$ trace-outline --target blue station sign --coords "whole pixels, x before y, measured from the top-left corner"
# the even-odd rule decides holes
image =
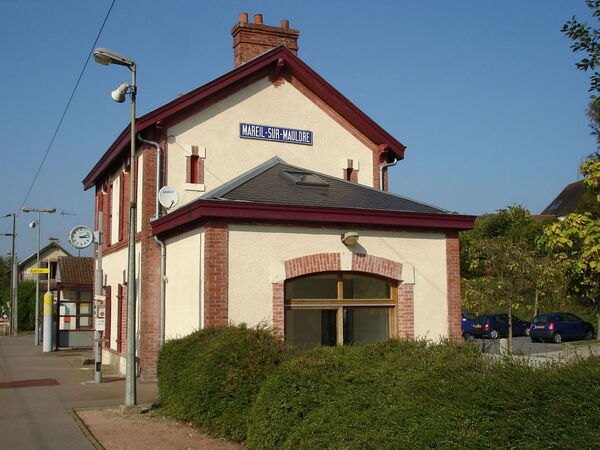
[[[313,132],[308,130],[302,130],[254,124],[244,123],[240,123],[240,137],[243,138],[265,140],[289,143],[307,145],[313,145]]]

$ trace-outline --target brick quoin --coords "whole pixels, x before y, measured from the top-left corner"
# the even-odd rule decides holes
[[[398,338],[403,339],[410,339],[414,338],[414,285],[410,284],[400,284],[398,288],[398,305],[397,309],[398,331]]]
[[[458,232],[450,232],[446,234],[446,253],[447,275],[448,314],[448,334],[450,339],[458,340],[462,337],[461,322],[461,289],[459,245]]]
[[[160,248],[152,236],[150,224],[150,219],[156,215],[156,181],[155,177],[157,160],[155,147],[144,145],[142,150],[143,167],[141,173],[138,168],[138,176],[143,177],[141,203],[136,206],[141,209],[141,223],[136,224],[136,228],[141,236],[139,248],[141,252],[141,267],[137,268],[139,275],[138,309],[141,314],[140,320],[139,339],[140,370],[141,378],[145,380],[156,380],[156,368],[160,346],[160,338],[159,334],[160,326]],[[151,140],[157,139],[153,136]]]
[[[205,229],[204,254],[204,327],[227,325],[228,321],[228,231],[227,224],[223,222],[208,222]]]

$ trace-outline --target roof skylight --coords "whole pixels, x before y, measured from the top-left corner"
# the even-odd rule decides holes
[[[312,173],[303,172],[283,171],[283,173],[287,179],[297,185],[304,186],[308,186],[327,187],[330,185],[321,178],[316,175]]]

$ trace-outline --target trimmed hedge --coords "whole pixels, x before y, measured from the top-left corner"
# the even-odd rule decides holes
[[[266,329],[249,329],[244,326],[236,327],[208,327],[181,339],[169,341],[162,348],[158,363],[158,382],[161,406],[165,415],[178,419],[188,421],[207,428],[213,432],[235,440],[241,441],[246,438],[247,424],[250,409],[260,388],[266,377],[282,359],[285,353],[285,346]]]
[[[158,370],[162,409],[169,416],[201,425],[218,434],[241,441],[253,449],[291,448],[380,449],[427,448],[593,448],[600,440],[600,358],[532,368],[514,359],[487,360],[470,344],[448,342],[433,344],[423,341],[395,341],[363,346],[324,347],[290,353],[270,332],[239,327],[219,327],[206,329],[166,344],[160,354]]]
[[[396,342],[358,347],[319,348],[306,352],[282,365],[267,379],[253,407],[246,445],[251,448],[345,448],[368,449],[430,448],[587,448],[600,442],[600,361],[592,359],[535,369],[511,360],[497,362],[485,361],[472,346],[455,343],[428,345],[423,342]]]

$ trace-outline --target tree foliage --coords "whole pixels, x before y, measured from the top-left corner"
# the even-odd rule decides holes
[[[569,214],[565,219],[547,226],[538,241],[541,248],[547,249],[558,259],[566,263],[570,280],[569,289],[574,296],[584,303],[592,306],[596,312],[598,323],[598,330],[600,330],[600,218],[593,216],[590,212]],[[595,193],[600,203],[600,163],[596,160],[590,159],[581,165],[581,172],[585,176],[584,183]]]
[[[537,312],[539,301],[547,307],[564,302],[565,266],[561,260],[549,256],[548,252],[540,251],[535,243],[542,232],[544,225],[538,221],[523,206],[512,206],[498,210],[496,214],[488,214],[477,219],[474,229],[461,234],[461,259],[463,274],[463,307],[478,314],[505,311],[529,318]]]
[[[580,61],[576,62],[576,67],[580,70],[586,71],[590,70],[594,71],[590,78],[590,86],[589,91],[600,92],[600,75],[597,70],[600,64],[600,30],[593,28],[586,22],[580,22],[574,16],[564,24],[561,30],[567,37],[573,41],[571,48],[573,52],[583,52],[584,56]],[[586,0],[586,4],[592,10],[592,15],[596,20],[600,20],[600,0]]]

